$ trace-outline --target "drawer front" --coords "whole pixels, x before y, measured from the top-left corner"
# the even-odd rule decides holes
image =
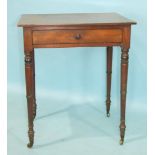
[[[111,42],[118,43],[122,41],[122,30],[120,29],[98,29],[96,30],[53,30],[37,31],[33,31],[33,44],[36,45],[43,44],[47,44],[66,43],[107,43]]]

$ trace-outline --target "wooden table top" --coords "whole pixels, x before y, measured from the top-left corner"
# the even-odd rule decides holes
[[[136,22],[132,20],[126,18],[117,13],[72,13],[68,14],[26,14],[22,15],[18,23],[18,26],[22,27],[37,26],[55,26],[72,25],[117,25],[132,24],[136,24]]]

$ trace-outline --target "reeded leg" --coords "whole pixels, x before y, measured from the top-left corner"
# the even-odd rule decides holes
[[[110,107],[111,101],[110,97],[111,93],[111,81],[112,67],[112,61],[113,47],[107,47],[107,90],[106,103],[106,107],[107,117],[110,117]]]
[[[126,127],[125,122],[125,118],[126,102],[126,98],[127,88],[127,84],[128,68],[128,55],[129,49],[123,49],[122,47],[121,60],[121,117],[120,122],[121,120],[120,127],[120,144],[122,145],[124,141],[125,131]]]
[[[37,106],[36,101],[35,86],[35,61],[34,50],[32,53],[32,62],[33,76],[33,96],[34,100],[33,105],[33,117],[35,120],[36,114],[36,110]]]
[[[33,75],[34,71],[33,70],[33,51],[28,51],[30,52],[25,52],[25,69],[26,85],[27,101],[28,115],[28,119],[29,131],[28,129],[29,142],[27,146],[30,148],[33,146],[34,141],[34,137],[33,122],[34,118],[33,114],[34,104],[34,97],[33,92],[34,94],[33,90],[34,92],[33,88],[34,84]]]

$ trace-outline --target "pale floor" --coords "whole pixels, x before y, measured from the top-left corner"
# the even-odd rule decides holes
[[[87,103],[83,104],[75,104],[67,103],[67,101],[61,102],[56,101],[52,101],[45,99],[40,99],[37,110],[37,116],[35,122],[35,143],[33,149],[28,149],[26,145],[28,141],[27,136],[27,114],[25,98],[22,96],[12,95],[8,94],[8,155],[74,155],[122,155],[146,155],[146,112],[137,108],[131,110],[128,107],[127,114],[127,119],[126,123],[127,127],[125,141],[124,145],[122,146],[119,145],[119,113],[117,108],[112,108],[111,113],[111,117],[107,118],[105,115],[105,110],[100,107],[96,107],[92,105]]]

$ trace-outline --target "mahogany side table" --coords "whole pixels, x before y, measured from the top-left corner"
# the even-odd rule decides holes
[[[36,115],[36,108],[35,85],[35,67],[34,48],[56,48],[79,47],[107,47],[106,54],[107,52],[107,87],[106,108],[107,116],[110,117],[110,110],[111,98],[110,100],[111,84],[112,62],[113,46],[121,46],[121,86],[120,102],[121,106],[120,125],[120,144],[123,144],[124,140],[125,130],[126,127],[125,122],[126,96],[127,88],[128,64],[130,41],[131,25],[137,23],[134,21],[126,18],[116,13],[76,13],[72,14],[32,14],[22,15],[22,16],[17,26],[23,27],[24,35],[24,43],[25,65],[26,89],[27,104],[28,110],[28,123],[29,131],[28,129],[29,142],[27,146],[30,148],[33,146],[34,140],[34,135],[33,122]]]

